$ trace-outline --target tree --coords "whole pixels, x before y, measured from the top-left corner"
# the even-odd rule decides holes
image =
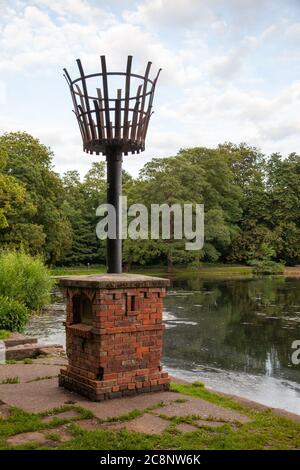
[[[12,217],[21,205],[24,204],[26,197],[26,191],[25,187],[12,176],[4,173],[3,170],[5,168],[7,161],[7,153],[4,148],[0,147],[0,203],[1,201],[0,210],[0,230],[4,229],[9,227],[9,218]]]
[[[5,246],[24,247],[31,253],[43,253],[48,264],[54,264],[71,248],[71,229],[69,221],[65,218],[61,209],[64,197],[62,183],[59,176],[52,170],[52,152],[29,134],[23,132],[5,133],[0,138],[0,148],[7,154],[1,173],[3,175],[13,177],[25,190],[24,200],[26,203],[24,208],[20,203],[14,212],[8,215],[7,226],[1,232],[1,241]]]
[[[98,162],[92,164],[91,168],[85,176],[82,183],[78,172],[74,171],[70,171],[65,174],[63,178],[65,197],[63,208],[64,213],[67,218],[71,222],[73,238],[72,248],[69,254],[60,261],[60,264],[71,265],[89,264],[105,262],[105,242],[101,242],[96,235],[96,226],[98,221],[96,215],[96,210],[98,206],[106,200],[105,166],[104,162]]]
[[[277,254],[277,258],[289,264],[298,264],[300,261],[300,163],[300,156],[295,153],[290,154],[285,160],[279,153],[271,155],[267,165],[267,178],[266,185],[270,200],[269,213],[269,224],[270,228],[274,233],[274,245]]]
[[[147,247],[148,258],[152,252],[152,262],[159,254],[161,260],[166,260],[169,270],[171,270],[174,263],[191,263],[203,260],[215,261],[222,256],[222,252],[231,242],[231,238],[237,229],[236,222],[240,216],[239,202],[240,190],[234,180],[234,176],[228,163],[222,156],[220,150],[215,150],[198,147],[191,149],[182,150],[174,157],[155,159],[145,165],[141,171],[139,178],[127,187],[128,202],[142,202],[150,209],[151,204],[164,203],[170,206],[177,203],[182,204],[199,204],[204,203],[205,211],[205,235],[206,241],[202,252],[185,250],[185,240],[177,240],[173,237],[169,240],[142,240],[138,243],[125,242],[126,249],[125,254],[126,260],[130,262],[140,257],[136,254],[145,251],[142,246]]]

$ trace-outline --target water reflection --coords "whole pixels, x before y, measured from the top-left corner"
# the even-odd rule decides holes
[[[300,281],[294,279],[274,278],[221,281],[200,279],[195,276],[191,279],[175,279],[172,283],[172,288],[165,302],[167,328],[164,346],[164,363],[174,375],[178,375],[194,380],[204,379],[208,384],[220,390],[247,396],[273,406],[281,406],[300,413],[300,367],[291,363],[291,344],[296,339],[300,339]],[[173,318],[167,318],[170,311]]]

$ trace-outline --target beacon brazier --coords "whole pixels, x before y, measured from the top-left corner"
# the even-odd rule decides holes
[[[116,215],[116,237],[107,237],[107,268],[108,274],[96,276],[77,276],[61,278],[59,282],[65,293],[67,307],[66,332],[67,353],[69,364],[59,375],[59,385],[98,401],[105,399],[140,393],[167,389],[169,385],[168,374],[162,371],[161,364],[163,325],[162,321],[163,299],[169,281],[161,278],[122,274],[122,226],[120,197],[122,193],[122,163],[123,155],[134,154],[144,151],[147,132],[151,115],[155,89],[160,69],[154,78],[150,78],[151,61],[147,63],[144,76],[132,71],[132,56],[128,56],[125,72],[108,71],[105,58],[103,54],[100,58],[101,69],[93,73],[85,73],[81,61],[77,59],[79,77],[73,79],[65,68],[64,74],[68,84],[72,99],[74,111],[79,127],[85,152],[98,155],[102,154],[106,156],[107,168],[107,203],[114,207]]]

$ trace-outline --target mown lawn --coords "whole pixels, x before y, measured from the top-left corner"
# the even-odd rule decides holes
[[[136,267],[132,269],[131,273],[143,274],[148,275],[174,276],[178,277],[183,276],[196,276],[200,275],[206,277],[225,277],[248,276],[252,276],[252,269],[250,266],[209,264],[205,264],[197,270],[186,267],[176,267],[172,273],[168,273],[166,268],[162,266]],[[54,276],[80,275],[97,274],[101,274],[106,272],[106,267],[103,265],[93,265],[91,266],[57,267],[52,269],[51,271]]]
[[[26,413],[18,409],[12,409],[11,416],[5,419],[0,419],[0,449],[7,449],[12,448],[6,442],[7,438],[16,434],[31,431],[38,431],[48,429],[47,438],[53,444],[49,445],[28,444],[14,447],[20,449],[41,449],[50,448],[83,450],[87,449],[102,450],[150,450],[171,449],[186,450],[209,449],[300,449],[300,423],[283,417],[276,416],[269,410],[263,411],[256,411],[228,398],[206,390],[199,382],[192,385],[171,384],[173,391],[204,399],[220,406],[240,412],[252,419],[246,423],[225,423],[219,428],[207,427],[199,427],[196,431],[183,433],[176,429],[176,424],[183,422],[192,424],[196,418],[193,416],[183,418],[175,417],[169,418],[169,425],[163,433],[155,435],[150,435],[124,430],[111,430],[103,428],[92,430],[86,430],[79,428],[80,420],[92,417],[91,412],[78,407],[69,405],[54,411],[56,412],[68,409],[77,409],[79,413],[78,420],[68,423],[68,430],[71,434],[71,439],[66,442],[61,442],[58,433],[51,432],[51,428],[67,423],[69,421],[56,419],[51,423],[42,423],[41,417],[51,413],[36,414]],[[145,410],[136,410],[124,416],[113,418],[113,421],[124,421],[134,419],[146,412],[151,413],[151,409]],[[160,412],[163,416],[163,406]]]

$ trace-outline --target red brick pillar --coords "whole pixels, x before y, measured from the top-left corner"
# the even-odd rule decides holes
[[[118,274],[107,274],[96,276],[79,276],[60,278],[59,285],[64,288],[67,305],[66,330],[67,353],[69,364],[66,370],[60,370],[59,385],[88,397],[95,401],[134,394],[168,389],[170,380],[167,373],[162,371],[161,363],[163,332],[164,327],[162,322],[163,300],[166,287],[170,282],[166,279],[140,275]]]

